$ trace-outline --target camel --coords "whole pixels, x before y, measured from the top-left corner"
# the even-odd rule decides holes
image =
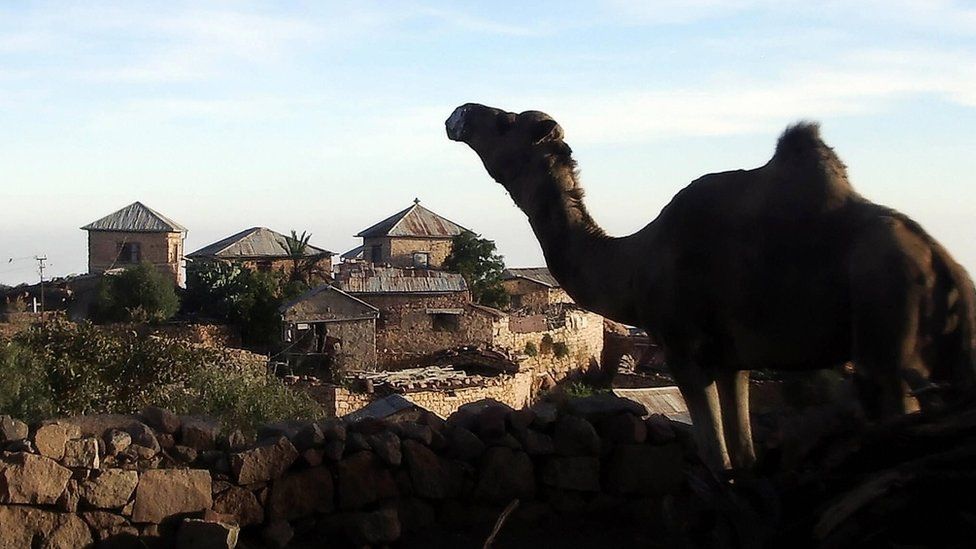
[[[663,346],[668,365],[688,405],[700,455],[715,472],[749,469],[755,462],[749,415],[749,369],[809,370],[854,363],[859,399],[868,419],[882,419],[905,413],[905,385],[922,403],[954,402],[973,393],[976,384],[976,293],[967,273],[938,242],[907,216],[861,197],[850,185],[844,163],[821,139],[817,123],[799,123],[784,130],[769,162],[760,167],[705,175],[678,192],[651,223],[628,237],[608,236],[585,209],[576,163],[559,124],[541,111],[514,113],[471,103],[458,107],[445,122],[448,138],[468,145],[480,157],[489,175],[504,187],[524,214],[540,243],[549,270],[580,306],[619,322],[643,328]]]

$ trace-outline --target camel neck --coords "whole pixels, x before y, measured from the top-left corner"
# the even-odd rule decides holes
[[[637,315],[637,292],[644,293],[642,271],[638,261],[645,259],[635,256],[634,236],[617,238],[606,235],[589,214],[582,201],[582,194],[574,179],[571,185],[558,178],[574,176],[556,173],[527,203],[521,205],[541,245],[549,269],[564,289],[580,306],[614,320],[637,326],[641,322]]]

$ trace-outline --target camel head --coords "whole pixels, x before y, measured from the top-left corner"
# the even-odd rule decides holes
[[[466,143],[478,154],[490,176],[506,188],[517,204],[532,190],[523,187],[529,184],[530,178],[525,177],[537,169],[549,173],[552,168],[552,158],[565,157],[569,163],[570,148],[563,142],[563,131],[557,122],[544,113],[537,111],[527,111],[517,114],[474,103],[469,103],[456,108],[445,123],[448,139]]]

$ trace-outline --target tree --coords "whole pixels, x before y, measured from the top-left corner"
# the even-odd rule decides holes
[[[116,275],[105,275],[100,282],[95,309],[95,318],[102,322],[151,321],[156,322],[166,320],[173,316],[179,308],[179,302],[173,282],[157,270],[151,263],[143,262]]]
[[[506,306],[510,300],[501,283],[504,266],[503,257],[498,254],[494,242],[469,231],[465,231],[454,237],[452,250],[442,266],[447,270],[462,274],[470,289],[474,300],[480,304],[498,308]]]
[[[322,282],[328,280],[328,273],[322,269],[319,263],[326,255],[322,253],[309,254],[309,241],[312,235],[304,230],[300,236],[295,229],[291,229],[291,235],[285,237],[285,243],[281,245],[293,262],[293,266],[290,277],[292,281],[298,281],[312,287],[317,282]]]

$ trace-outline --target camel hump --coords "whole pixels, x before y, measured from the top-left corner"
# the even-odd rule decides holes
[[[812,180],[820,183],[824,190],[832,189],[827,194],[842,194],[852,192],[847,176],[846,166],[832,149],[821,139],[819,123],[810,121],[802,121],[787,128],[779,139],[771,163],[786,169],[794,174],[791,179],[808,182]]]
[[[779,138],[773,159],[786,160],[796,160],[817,155],[824,149],[829,149],[820,137],[820,123],[809,121],[801,121],[787,128]]]

